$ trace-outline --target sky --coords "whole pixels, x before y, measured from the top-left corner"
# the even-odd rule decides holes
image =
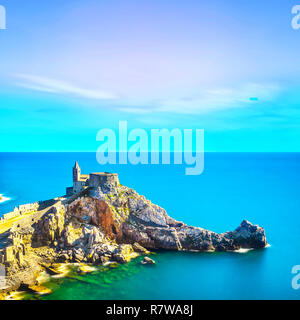
[[[99,145],[96,139],[97,132],[103,128],[117,129],[119,121],[127,120],[129,129],[142,128],[147,130],[159,128],[205,129],[205,150],[221,152],[300,152],[300,31],[292,28],[292,9],[296,2],[288,0],[261,1],[219,0],[202,1],[196,0],[62,0],[42,1],[0,0],[0,4],[6,7],[7,29],[0,31],[0,151],[96,151]]]

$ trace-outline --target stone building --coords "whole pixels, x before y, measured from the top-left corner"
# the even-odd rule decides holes
[[[117,185],[119,184],[119,181],[118,174],[105,172],[94,173],[88,174],[90,175],[85,174],[81,174],[81,169],[77,161],[76,161],[74,166],[73,169],[73,187],[70,187],[66,188],[66,194],[68,197],[80,192],[89,187],[92,188],[97,188],[104,184],[108,182]]]

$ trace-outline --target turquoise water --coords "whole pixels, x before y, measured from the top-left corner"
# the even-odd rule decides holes
[[[153,266],[144,266],[140,264],[139,258],[126,265],[120,265],[115,268],[99,268],[94,273],[73,278],[55,280],[50,285],[54,292],[42,299],[300,299],[300,291],[293,290],[291,285],[292,277],[291,270],[294,265],[300,265],[300,187],[300,154],[288,153],[269,154],[263,153],[242,154],[238,153],[209,153],[205,155],[205,170],[201,176],[184,176],[184,166],[165,166],[161,165],[143,166],[126,165],[101,167],[97,164],[94,153],[25,153],[0,153],[0,192],[13,199],[8,202],[0,204],[0,215],[12,209],[17,204],[45,199],[64,194],[65,187],[71,185],[72,174],[71,169],[75,160],[78,160],[84,172],[99,171],[113,171],[119,173],[121,183],[135,189],[140,193],[165,208],[172,217],[192,225],[204,227],[219,232],[235,229],[244,218],[265,228],[270,248],[242,253],[207,253],[161,252],[154,255],[157,265]]]

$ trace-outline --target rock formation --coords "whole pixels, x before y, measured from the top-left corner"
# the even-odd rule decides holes
[[[197,227],[188,226],[182,222],[171,219],[164,209],[152,203],[143,196],[125,186],[113,184],[108,182],[97,188],[89,188],[76,196],[69,199],[62,199],[46,209],[31,214],[14,223],[10,229],[0,235],[0,263],[6,266],[7,278],[6,286],[2,291],[16,290],[21,286],[31,288],[39,287],[36,278],[41,271],[45,270],[49,273],[54,272],[51,266],[55,263],[75,262],[97,264],[103,264],[113,261],[120,263],[125,263],[138,256],[150,254],[149,250],[157,250],[161,249],[179,251],[183,250],[202,251],[230,251],[245,248],[264,248],[267,243],[264,229],[244,220],[236,230],[220,234]],[[144,263],[150,263],[150,259],[146,259]]]
[[[141,262],[141,264],[155,264],[155,261],[152,259],[148,257],[144,257],[144,258]]]

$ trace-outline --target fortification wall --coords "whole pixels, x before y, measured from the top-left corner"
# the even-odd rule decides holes
[[[107,180],[108,182],[116,185],[117,186],[120,184],[119,179],[117,174],[113,174],[113,175],[108,176],[108,180]]]
[[[73,195],[73,187],[67,187],[66,190],[66,196],[69,197]]]
[[[76,181],[75,183],[74,181],[73,187],[73,191],[74,193],[81,192],[84,188],[86,185],[86,181]]]
[[[15,207],[14,211],[4,214],[0,219],[0,222],[6,220],[13,218],[14,218],[21,215],[18,209],[16,208]]]
[[[49,200],[36,202],[22,205],[19,206],[14,208],[14,211],[5,214],[0,218],[0,222],[2,222],[28,213],[37,211],[42,210],[48,207],[53,205],[58,202],[60,198],[55,198],[57,199],[51,199]]]
[[[100,174],[91,174],[90,176],[89,183],[89,187],[94,188],[96,188],[108,182],[113,184],[118,185],[119,183],[118,175],[116,174],[98,175]]]

